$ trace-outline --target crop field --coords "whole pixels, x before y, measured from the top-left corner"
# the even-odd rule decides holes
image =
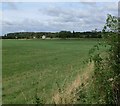
[[[36,95],[42,100],[46,103],[52,103],[52,98],[55,93],[58,89],[59,88],[66,88],[69,84],[70,86],[71,82],[75,80],[77,75],[83,73],[82,67],[83,69],[86,65],[87,64],[83,62],[88,59],[88,52],[90,48],[98,42],[98,39],[80,39],[78,40],[3,40],[2,43],[2,79],[3,77],[2,86],[3,93],[2,95],[3,103],[8,104],[24,104],[28,103],[31,104],[36,102]]]

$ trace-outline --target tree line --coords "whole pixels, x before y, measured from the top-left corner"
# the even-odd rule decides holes
[[[8,33],[3,36],[2,35],[2,39],[31,39],[35,38],[39,39],[42,38],[43,34],[44,35],[48,38],[64,38],[62,39],[71,38],[101,38],[101,31],[97,32],[98,31],[92,31],[82,32],[78,32],[72,31],[74,32],[68,31],[61,31],[59,32],[53,32],[55,33],[51,32],[20,32]]]

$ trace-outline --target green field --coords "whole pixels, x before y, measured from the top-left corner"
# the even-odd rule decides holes
[[[53,95],[58,88],[58,84],[60,88],[61,86],[62,88],[65,83],[65,86],[69,85],[76,77],[78,74],[82,73],[81,69],[86,65],[82,62],[88,58],[88,52],[90,48],[98,42],[98,40],[96,39],[82,39],[78,40],[3,40],[2,45],[3,46],[2,51],[2,63],[3,67],[2,71],[3,83],[3,103],[11,104],[12,103],[21,104],[30,103],[35,103],[35,98],[36,92],[39,97],[43,99],[45,103],[52,103],[52,99],[51,99]]]

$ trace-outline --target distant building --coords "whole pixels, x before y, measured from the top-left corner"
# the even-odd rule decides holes
[[[45,39],[47,37],[44,35],[43,34],[42,39]]]
[[[35,39],[37,37],[34,36],[33,38]]]

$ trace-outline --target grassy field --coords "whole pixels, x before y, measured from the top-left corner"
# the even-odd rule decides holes
[[[52,99],[53,95],[58,88],[58,87],[62,88],[64,84],[65,85],[64,87],[68,85],[73,81],[74,81],[77,75],[83,72],[82,71],[81,69],[86,65],[82,62],[88,58],[88,52],[90,48],[98,42],[98,40],[96,39],[81,39],[79,40],[3,40],[2,57],[3,73],[2,71],[3,83],[3,103],[11,104],[12,103],[20,104],[31,103],[29,104],[35,103],[35,95],[37,94],[39,98],[43,99],[45,103],[52,103]]]

